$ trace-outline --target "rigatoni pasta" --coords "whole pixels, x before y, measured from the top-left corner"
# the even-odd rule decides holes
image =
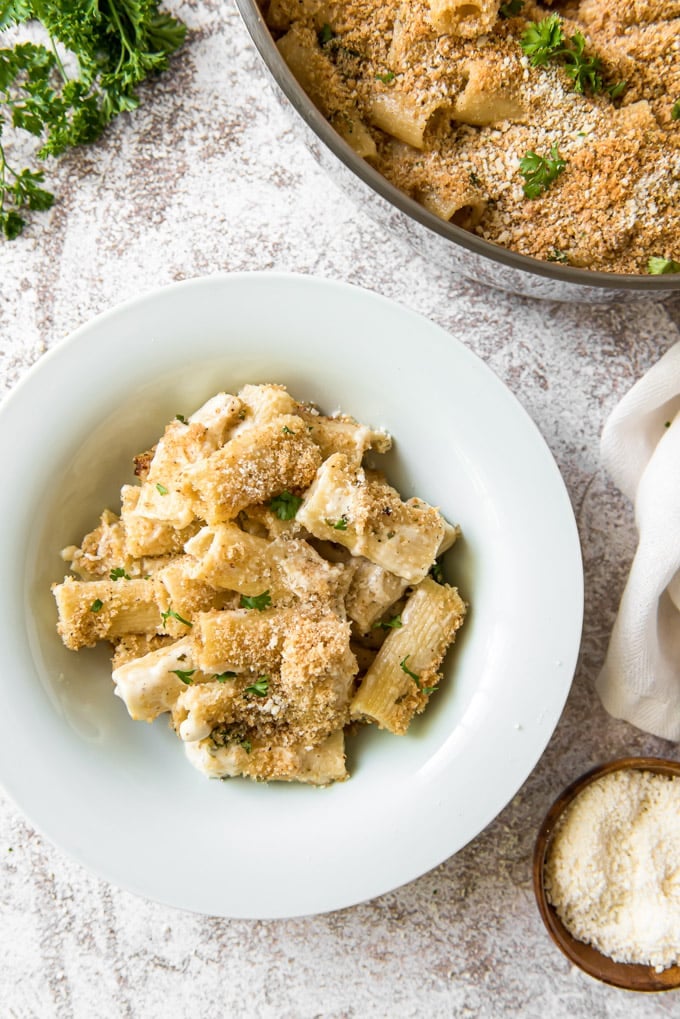
[[[134,720],[151,722],[165,714],[193,764],[209,777],[243,776],[323,785],[346,778],[345,733],[361,724],[374,724],[402,735],[441,683],[441,662],[465,616],[465,606],[456,589],[439,581],[439,559],[460,532],[421,498],[404,499],[364,457],[390,449],[390,435],[340,414],[330,417],[294,399],[282,385],[245,386],[237,395],[218,394],[187,419],[178,414],[155,446],[134,458],[139,484],[122,486],[120,517],[107,508],[93,531],[61,553],[75,575],[54,586],[60,636],[72,651],[106,640],[112,645],[114,690]]]

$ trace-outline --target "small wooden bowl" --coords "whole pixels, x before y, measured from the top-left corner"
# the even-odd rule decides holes
[[[547,899],[544,881],[545,862],[557,821],[568,806],[590,783],[611,772],[627,769],[648,771],[670,776],[680,776],[680,762],[667,759],[633,757],[616,760],[594,768],[567,787],[551,807],[539,830],[534,852],[533,867],[533,884],[539,911],[551,938],[573,964],[591,976],[608,984],[633,991],[648,992],[664,991],[680,987],[680,966],[675,965],[658,973],[652,966],[616,962],[593,947],[578,940],[568,931]]]

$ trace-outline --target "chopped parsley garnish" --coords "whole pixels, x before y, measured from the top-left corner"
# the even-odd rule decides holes
[[[395,74],[390,70],[383,73],[379,73],[375,75],[376,80],[378,80],[384,84],[388,84],[392,82],[395,78]]]
[[[680,262],[670,259],[654,256],[649,258],[647,267],[650,274],[655,275],[673,274],[680,272]]]
[[[112,581],[116,581],[120,579],[130,580],[131,578],[129,574],[125,570],[123,567],[113,568],[110,572],[110,578]]]
[[[209,738],[215,748],[223,748],[231,744],[234,744],[243,748],[250,755],[252,748],[251,742],[237,731],[223,727],[216,727],[211,732]]]
[[[188,421],[186,417],[182,414],[176,414],[176,420],[180,421],[183,424],[188,425]]]
[[[418,687],[420,686],[420,681],[419,676],[410,670],[407,666],[407,662],[410,655],[406,655],[400,663],[400,667],[405,674],[412,678]]]
[[[192,677],[196,671],[195,669],[189,670],[183,670],[177,669],[175,670],[169,670],[173,673],[178,676],[181,681],[187,685],[190,685],[192,681]]]
[[[290,429],[287,425],[284,425],[282,429],[282,433],[285,434],[289,435],[293,435],[297,434],[294,430]]]
[[[521,49],[530,58],[531,66],[540,66],[545,64],[560,51],[564,40],[561,18],[556,14],[551,14],[540,21],[528,23],[520,41]]]
[[[161,617],[165,626],[169,618],[172,618],[185,625],[191,628],[194,624],[184,618],[170,607],[167,611],[161,612]]]
[[[386,630],[400,628],[404,625],[400,615],[396,615],[385,621],[379,621],[373,624],[373,629],[378,629],[378,628]]]
[[[437,689],[437,685],[429,687],[422,686],[421,681],[419,676],[410,670],[406,664],[410,655],[407,655],[400,663],[400,667],[404,673],[406,673],[415,683],[417,688],[422,692],[429,696],[432,693]]]
[[[619,98],[625,91],[628,84],[626,80],[623,80],[608,86],[607,86],[606,90],[612,100]]]
[[[347,530],[348,520],[347,516],[344,513],[337,521],[333,521],[329,519],[326,519],[326,524],[334,529],[343,531]]]
[[[168,494],[168,491],[167,487],[160,483],[157,483],[155,487],[161,496],[164,496]]]
[[[548,187],[564,170],[567,163],[561,158],[556,144],[553,144],[549,156],[541,156],[530,150],[520,161],[519,167],[520,173],[524,178],[523,193],[530,199],[536,198],[545,191]]]
[[[521,11],[524,5],[524,0],[508,0],[510,1],[502,4],[499,9],[499,14],[505,18],[509,18],[517,16]]]
[[[671,109],[671,120],[680,120],[680,99],[678,99],[673,105]]]
[[[329,23],[324,23],[316,35],[320,46],[324,47],[337,37],[337,33],[334,31]]]
[[[242,594],[240,598],[240,608],[253,609],[260,611],[265,610],[271,603],[271,598],[268,589],[259,595],[255,596],[247,596]]]
[[[257,681],[244,689],[244,694],[251,694],[259,697],[263,697],[267,695],[269,686],[269,675],[264,675],[259,677]]]
[[[576,31],[571,37],[565,37],[562,26],[562,20],[558,14],[551,14],[538,22],[529,22],[520,40],[521,49],[529,58],[532,66],[543,66],[553,59],[561,62],[565,72],[574,82],[574,91],[581,94],[588,90],[593,94],[601,93],[605,89],[602,74],[603,67],[600,58],[586,53],[586,40],[582,33]],[[626,88],[626,81],[621,81],[605,88],[613,100],[618,98]]]
[[[280,495],[275,497],[270,501],[269,506],[281,520],[289,520],[295,518],[298,510],[302,502],[302,499],[294,495],[286,489]]]
[[[94,613],[98,613],[103,607],[103,603],[101,599],[97,598],[93,602],[90,607],[90,611]]]
[[[443,567],[441,561],[438,559],[433,563],[428,572],[429,576],[439,584],[444,584],[444,580]]]
[[[213,680],[222,683],[228,680],[236,678],[237,674],[236,672],[226,671],[219,674],[213,674]]]

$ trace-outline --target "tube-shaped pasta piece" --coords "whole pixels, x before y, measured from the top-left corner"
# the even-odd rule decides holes
[[[286,625],[294,625],[294,616],[287,610],[276,610],[238,609],[203,613],[196,618],[192,634],[193,650],[194,657],[200,669],[207,673],[222,673],[226,671],[241,673],[268,673],[279,667]]]
[[[405,733],[414,714],[423,710],[428,701],[430,692],[437,686],[440,678],[438,671],[446,651],[464,620],[465,607],[456,589],[426,578],[412,593],[401,615],[403,627],[390,631],[362,682],[351,704],[351,717],[357,719],[366,718],[398,735]]]
[[[379,453],[387,452],[391,447],[391,438],[386,432],[370,428],[345,415],[330,417],[300,409],[299,415],[306,423],[310,436],[320,448],[322,457],[326,459],[334,453],[340,452],[359,462],[369,449]]]
[[[271,599],[276,599],[281,595],[279,579],[273,576],[274,572],[270,551],[272,543],[266,539],[242,530],[235,522],[227,522],[209,527],[205,527],[187,543],[186,550],[193,558],[192,576],[218,589],[234,591],[253,597],[268,589]]]
[[[401,597],[409,582],[385,570],[380,566],[360,557],[354,566],[352,580],[345,601],[348,616],[357,623],[360,631],[364,633],[368,632],[376,621]]]
[[[132,559],[180,553],[186,541],[196,532],[198,525],[193,519],[186,527],[178,529],[170,522],[153,517],[146,511],[139,511],[138,506],[142,488],[138,486],[124,485],[121,490],[122,509],[121,514],[125,535],[125,554]]]
[[[115,685],[114,693],[124,702],[132,719],[150,722],[163,713],[171,710],[177,699],[186,688],[186,683],[193,679],[195,671],[191,656],[190,639],[185,638],[115,668],[112,675]]]
[[[317,537],[338,542],[350,550],[353,555],[360,555],[414,584],[424,578],[435,559],[446,531],[445,522],[438,510],[416,498],[403,502],[398,493],[378,474],[366,471],[350,462],[344,454],[334,454],[322,464],[297,513],[297,520]]]
[[[264,502],[286,490],[306,487],[312,480],[321,460],[319,449],[309,437],[303,422],[296,415],[281,415],[268,422],[254,426],[235,435],[233,439],[206,459],[185,469],[186,482],[194,494],[195,513],[211,525],[233,519],[249,505]]]
[[[293,781],[322,786],[349,778],[345,763],[344,736],[342,730],[333,733],[316,746],[301,744],[287,746],[259,745],[244,738],[230,737],[217,731],[212,736],[197,742],[185,743],[185,751],[188,759],[198,770],[209,777],[220,778],[243,776],[263,781]]]
[[[135,506],[135,515],[155,521],[163,521],[178,530],[189,526],[194,518],[192,505],[184,490],[183,471],[189,465],[204,460],[222,445],[230,431],[239,423],[245,411],[241,399],[222,392],[198,409],[188,421],[176,418],[168,424],[150,459]]]
[[[193,558],[187,555],[176,558],[157,572],[154,578],[156,582],[156,600],[164,621],[164,630],[175,637],[185,636],[188,626],[199,612],[235,606],[234,596],[229,592],[216,591],[214,587],[193,576],[192,569],[195,564]]]
[[[366,126],[354,110],[352,100],[343,80],[331,62],[319,48],[314,32],[309,28],[295,22],[277,44],[280,53],[293,74],[308,96],[348,144],[363,158],[370,158],[377,155],[376,144]]]
[[[399,139],[418,149],[423,149],[425,132],[435,115],[442,115],[451,109],[451,105],[440,97],[436,97],[420,105],[409,95],[392,88],[387,92],[373,94],[368,107],[368,115],[372,124],[394,137]]]
[[[297,404],[295,400],[282,385],[270,384],[257,385],[247,384],[238,392],[239,399],[245,411],[241,425],[234,431],[239,431],[257,424],[263,424],[282,415],[296,414]]]
[[[459,186],[457,181],[442,184],[434,183],[429,187],[418,191],[417,198],[423,206],[444,220],[452,222],[464,229],[471,230],[480,222],[487,207],[487,203],[477,190],[467,186]]]
[[[124,580],[116,582],[108,580],[81,582],[67,576],[62,584],[54,585],[52,589],[57,605],[59,616],[57,630],[65,645],[72,650],[93,646],[100,640],[111,640],[129,633],[155,633],[160,631],[162,621],[155,597],[154,581],[150,580]]]
[[[481,60],[472,60],[465,63],[465,71],[468,76],[467,84],[462,92],[456,98],[453,109],[453,117],[460,122],[478,126],[484,126],[499,123],[506,120],[521,121],[526,117],[523,105],[507,84],[499,80],[499,69],[489,61]]]
[[[492,27],[498,16],[501,0],[429,0],[430,18],[433,25],[441,33],[468,38],[474,38],[483,34]]]
[[[82,540],[80,547],[74,545],[64,548],[61,553],[62,559],[69,564],[70,569],[84,580],[90,580],[108,577],[113,569],[121,568],[127,573],[132,574],[135,565],[126,550],[124,526],[117,515],[108,510],[104,510],[97,527],[87,534]]]
[[[239,719],[239,702],[242,697],[242,686],[235,683],[235,676],[219,681],[209,682],[187,686],[173,704],[173,725],[179,737],[184,741],[193,742],[207,737],[215,727],[227,724]]]

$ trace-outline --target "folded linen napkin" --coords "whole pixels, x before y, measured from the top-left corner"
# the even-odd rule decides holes
[[[680,741],[680,345],[678,341],[616,406],[604,427],[601,443],[602,462],[614,483],[634,503],[639,542],[611,636],[606,661],[595,685],[607,712],[661,738]]]

